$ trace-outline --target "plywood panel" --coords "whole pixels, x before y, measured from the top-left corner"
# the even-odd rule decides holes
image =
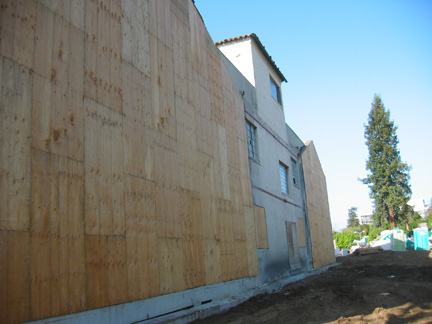
[[[108,304],[111,305],[123,303],[127,301],[127,269],[126,264],[127,260],[126,255],[126,241],[124,236],[107,236],[107,263],[108,291]]]
[[[297,218],[298,222],[299,236],[300,243],[300,247],[305,247],[306,245],[306,238],[305,227],[304,220],[301,218]]]
[[[32,202],[32,222],[31,227],[32,275],[32,319],[50,316],[55,316],[85,309],[84,243],[83,205],[84,197],[84,172],[82,163],[77,161],[64,158],[37,150],[32,150]]]
[[[256,274],[257,269],[255,221],[252,206],[246,144],[239,122],[243,117],[242,102],[200,18],[191,0],[134,2],[117,0],[73,0],[67,1],[33,0],[2,3],[0,27],[0,82],[1,88],[0,117],[0,241],[8,246],[1,258],[8,260],[0,268],[2,286],[17,287],[15,292],[0,292],[0,301],[6,300],[7,310],[6,320],[25,321],[72,313],[151,297]]]
[[[70,1],[65,0],[61,1],[51,0],[39,0],[39,2],[43,4],[49,8],[58,16],[67,19],[69,18],[70,8]]]
[[[76,27],[82,31],[84,30],[85,18],[85,7],[86,1],[84,0],[71,0],[70,5],[70,22]]]
[[[252,191],[250,178],[249,167],[249,162],[247,150],[247,144],[245,140],[240,140],[238,137],[239,158],[241,177],[242,199],[244,205],[251,206],[252,204]]]
[[[34,79],[35,87],[33,92],[32,115],[32,144],[35,148],[67,157],[82,161],[84,156],[83,151],[83,107],[82,94],[77,93],[66,85],[57,82],[49,81],[35,74]]]
[[[6,311],[7,323],[20,323],[30,320],[30,282],[29,278],[30,264],[30,236],[28,232],[14,231],[0,231],[1,241],[8,244],[1,246],[7,252],[7,258],[2,260],[3,265],[7,270],[7,284],[1,288],[6,290],[6,301],[7,309]]]
[[[85,240],[86,268],[87,270],[86,275],[87,275],[86,279],[87,285],[86,289],[87,303],[87,308],[92,309],[102,307],[109,304],[108,265],[108,250],[107,237],[99,235],[86,235]]]
[[[85,26],[84,63],[85,61],[84,70],[84,95],[89,98],[97,101],[98,97],[97,95],[98,87],[98,73],[97,69],[98,63],[98,41],[97,37],[98,33],[98,25],[97,21],[98,15],[98,6],[96,0],[86,1],[85,14]]]
[[[153,119],[153,126],[155,129],[172,138],[176,139],[176,118],[174,98],[173,64],[173,54],[172,49],[168,47],[159,40],[152,36],[150,38],[150,43],[151,53],[150,51],[151,67],[152,93]]]
[[[240,171],[233,168],[229,166],[229,180],[230,184],[231,204],[231,212],[233,223],[233,235],[236,240],[246,240],[245,223],[242,197],[241,188]]]
[[[221,274],[222,272],[221,267],[221,263],[220,246],[217,240],[211,238],[207,238],[203,240],[204,260],[205,274],[206,284],[208,285],[220,282],[223,280]]]
[[[96,234],[123,234],[125,230],[124,205],[123,164],[123,159],[122,116],[111,110],[90,100],[85,100],[85,132],[86,136],[85,147],[85,158],[86,180],[85,184],[86,198],[86,229],[87,233]]]
[[[159,146],[156,146],[154,150],[155,158],[155,179],[156,185],[162,188],[175,191],[178,189],[179,181],[179,177],[178,156],[176,152],[167,149]]]
[[[110,96],[111,108],[119,112],[122,112],[122,74],[121,70],[122,66],[122,36],[121,19],[122,15],[121,2],[120,0],[110,0],[109,21],[109,25],[110,41],[109,46],[110,64],[109,87],[108,92]]]
[[[27,0],[29,1],[18,2],[16,5],[16,17],[15,22],[13,51],[14,57],[14,61],[23,66],[30,69],[33,67],[33,60],[35,37],[37,4],[35,0]]]
[[[191,235],[187,235],[183,242],[184,267],[184,271],[185,283],[187,289],[201,286],[205,285],[206,280],[205,279],[204,254],[202,237],[198,236]]]
[[[69,87],[81,95],[84,93],[84,34],[83,30],[73,25],[69,25],[69,68],[68,83]],[[79,5],[83,8],[83,4],[78,4],[75,5],[80,9]],[[73,13],[72,11],[71,17]]]
[[[158,238],[159,269],[160,289],[160,294],[165,294],[183,290],[186,288],[186,284],[184,274],[183,240],[175,238]]]
[[[8,231],[0,230],[0,244],[3,248],[0,249],[0,260],[4,260],[0,264],[0,287],[7,287],[8,277],[7,279],[8,269],[8,252],[6,248],[8,239]],[[8,322],[8,294],[7,289],[2,288],[0,291],[0,322],[4,323]]]
[[[97,87],[97,102],[108,107],[111,107],[111,97],[109,92],[110,80],[110,32],[109,34],[110,27],[110,23],[109,0],[104,0],[106,1],[99,0],[97,19],[97,80],[98,78]]]
[[[69,25],[67,21],[63,19],[63,17],[58,15],[54,15],[54,27],[53,44],[52,63],[51,80],[55,81],[64,85],[68,84],[69,64],[69,51],[70,53],[69,44]]]
[[[248,263],[247,244],[246,240],[236,240],[234,241],[235,253],[235,270],[236,278],[241,278],[248,277],[249,275]]]
[[[200,173],[200,189],[199,189],[201,201],[202,232],[203,238],[214,239],[219,239],[218,223],[217,202],[215,191],[215,173],[213,169],[214,161],[212,158],[204,154],[200,154],[200,163],[199,167]]]
[[[33,134],[32,141],[33,147],[79,160],[83,160],[83,113],[82,96],[69,88],[58,83],[54,83],[36,75],[34,76],[35,88],[33,94],[32,117],[32,130]]]
[[[0,220],[0,229],[19,230],[28,230],[30,221],[29,217],[30,197],[30,167],[31,127],[31,106],[32,76],[30,71],[5,58],[1,58],[0,67],[1,74],[0,113],[0,206],[1,213]]]
[[[0,52],[1,56],[4,56],[10,59],[13,59],[14,39],[14,35],[16,11],[16,5],[15,1],[3,1],[3,6],[0,12]]]
[[[158,186],[156,186],[156,211],[157,231],[158,237],[177,238],[183,237],[182,229],[182,225],[180,215],[180,195],[178,191],[174,191],[169,189],[165,189]]]
[[[216,123],[213,123],[213,130],[215,138],[214,153],[215,156],[218,157],[215,170],[216,172],[216,178],[215,176],[217,193],[218,197],[223,199],[230,200],[229,172],[227,154],[227,147],[226,143],[227,141],[224,127]]]
[[[158,254],[157,237],[156,233],[127,233],[126,237],[127,255],[128,300],[132,301],[157,296],[160,294],[159,274],[159,268],[158,264],[159,258]]]
[[[232,280],[236,278],[235,253],[232,216],[230,212],[231,207],[230,202],[219,198],[217,207],[219,227],[220,241],[221,265],[221,273],[223,281]]]
[[[123,63],[123,68],[122,72],[123,80],[123,111],[125,116],[124,121],[124,141],[125,169],[128,174],[154,180],[154,156],[152,142],[149,131],[151,124],[151,90],[150,78],[136,69],[128,63]]]
[[[255,218],[256,236],[256,248],[261,249],[268,249],[268,245],[267,228],[266,219],[265,208],[259,206],[253,205],[254,214]]]
[[[304,175],[305,187],[307,199],[307,208],[310,225],[310,230],[312,250],[312,256],[315,270],[324,266],[335,262],[330,215],[325,177],[313,141],[306,143],[306,149],[302,155]]]
[[[255,217],[253,208],[248,206],[244,206],[244,213],[246,228],[246,236],[247,254],[248,266],[249,276],[254,276],[258,274],[258,264],[256,239]]]
[[[54,23],[54,12],[42,4],[38,2],[37,7],[37,17],[35,35],[34,69],[35,72],[43,76],[44,78],[49,79],[51,78],[52,67]]]
[[[149,3],[140,1],[136,2],[125,0],[122,1],[123,19],[121,20],[122,34],[122,59],[128,62],[137,69],[146,75],[150,77],[150,70],[149,27]]]

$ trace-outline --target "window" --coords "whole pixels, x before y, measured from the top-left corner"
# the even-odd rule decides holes
[[[252,159],[258,160],[257,142],[256,139],[256,127],[248,121],[246,121],[247,140],[248,144],[248,153],[249,157],[254,158]]]
[[[293,180],[293,184],[295,185],[299,185],[298,180],[299,182],[298,175],[297,166],[297,162],[293,159],[291,159],[292,176]]]
[[[289,188],[288,183],[288,167],[282,163],[280,161],[279,167],[280,165],[280,173],[281,185],[281,189],[282,193],[288,194],[289,193],[288,188]]]
[[[271,76],[270,75],[270,80],[271,92],[273,96],[278,102],[280,104],[282,104],[281,100],[280,89],[276,82],[276,80],[275,82]]]

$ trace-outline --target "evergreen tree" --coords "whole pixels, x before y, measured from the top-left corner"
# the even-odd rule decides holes
[[[410,167],[401,161],[400,153],[397,147],[398,141],[396,133],[397,127],[390,119],[390,112],[386,110],[380,97],[375,95],[371,110],[369,114],[368,125],[365,125],[365,137],[369,152],[369,158],[366,164],[366,169],[370,171],[366,178],[361,181],[368,185],[370,190],[370,196],[374,201],[375,209],[373,217],[376,226],[382,226],[387,220],[390,224],[390,228],[394,228],[396,224],[406,223],[407,216],[404,211],[411,196],[411,190],[409,182],[409,175]]]
[[[350,228],[359,227],[360,225],[360,223],[357,214],[357,207],[351,207],[348,211],[348,220],[347,227]]]

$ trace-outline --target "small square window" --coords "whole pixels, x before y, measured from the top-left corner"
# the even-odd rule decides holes
[[[278,103],[282,105],[280,90],[280,87],[277,85],[276,80],[275,82],[271,76],[270,77],[270,84],[272,96],[278,101]]]
[[[288,174],[288,167],[282,163],[280,161],[279,165],[280,169],[281,188],[282,193],[288,194],[289,193]]]
[[[246,129],[247,135],[248,149],[248,153],[249,157],[254,158],[252,159],[258,160],[258,154],[256,136],[256,128],[253,124],[246,120]]]

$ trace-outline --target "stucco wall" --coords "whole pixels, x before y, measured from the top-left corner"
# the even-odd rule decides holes
[[[239,91],[243,94],[245,106],[246,119],[256,127],[258,154],[258,160],[249,158],[254,204],[261,206],[265,209],[265,213],[268,242],[268,248],[259,251],[259,275],[261,282],[267,282],[296,273],[309,270],[311,266],[311,257],[309,233],[305,211],[305,207],[302,183],[299,178],[295,186],[293,182],[291,162],[293,158],[298,164],[298,176],[302,176],[301,161],[297,156],[302,143],[294,132],[289,132],[282,116],[277,120],[270,115],[276,109],[282,113],[281,108],[271,95],[269,81],[271,67],[264,62],[254,62],[253,70],[258,65],[259,73],[254,71],[254,75],[260,75],[264,80],[256,80],[256,83],[265,88],[258,91],[236,67],[236,61],[231,62],[230,58],[223,56],[227,66]],[[290,168],[289,175],[289,195],[281,193],[281,186],[279,168],[279,161],[285,164]],[[242,43],[251,43],[247,41],[242,41],[220,46],[223,53],[238,53],[232,48],[229,52],[227,48],[240,46],[241,50],[246,50]],[[294,240],[297,253],[297,260],[290,259],[288,243],[290,239]],[[295,223],[295,233],[288,233],[286,222]],[[272,120],[280,126],[274,129],[265,120]],[[258,61],[265,59],[262,55],[258,55],[254,58]],[[300,240],[301,234],[305,239],[304,245]],[[261,101],[258,100],[259,92],[262,96]],[[263,95],[267,90],[270,95]],[[302,228],[299,222],[306,225]],[[247,49],[252,53],[252,47]]]
[[[258,272],[254,221],[244,125],[243,102],[191,0],[105,1],[46,1],[29,0],[20,2],[2,1],[0,27],[0,116],[0,242],[2,247],[0,261],[0,323],[14,323],[45,318],[139,300],[254,275]]]

